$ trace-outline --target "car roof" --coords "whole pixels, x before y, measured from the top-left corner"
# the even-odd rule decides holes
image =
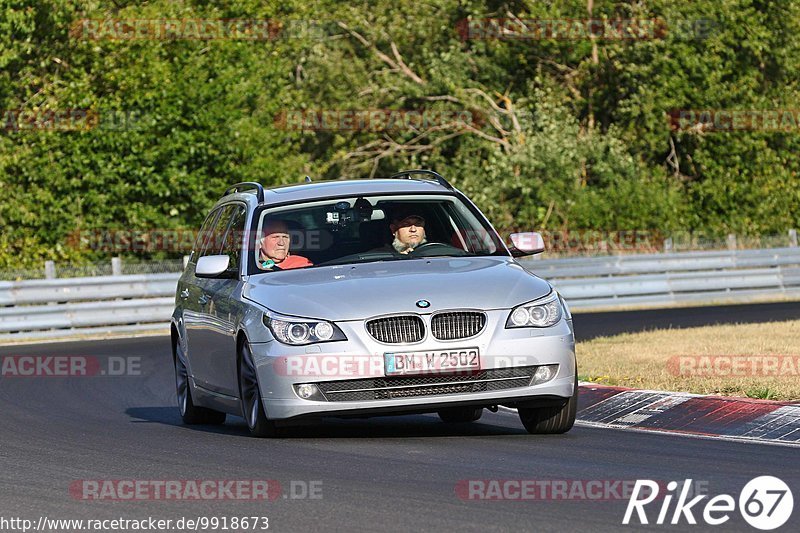
[[[452,193],[453,191],[432,180],[416,179],[376,179],[335,180],[329,181],[311,182],[277,187],[265,190],[264,204],[280,204],[300,201],[322,199],[330,197],[377,195],[383,194]]]
[[[380,195],[385,194],[456,194],[457,190],[445,186],[434,180],[415,178],[408,179],[392,178],[374,178],[369,179],[334,180],[301,183],[278,186],[264,190],[264,201],[260,205],[266,206],[287,204],[339,197]],[[258,205],[255,194],[251,192],[236,192],[226,195],[217,202],[218,205],[234,200],[242,200],[251,205]]]

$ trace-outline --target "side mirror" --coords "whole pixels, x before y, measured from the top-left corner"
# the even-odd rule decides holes
[[[229,255],[214,255],[210,256],[204,256],[198,259],[195,270],[195,277],[208,278],[227,277],[221,275],[228,271],[230,260]]]
[[[543,238],[541,234],[537,232],[527,232],[523,233],[514,233],[509,236],[512,243],[509,249],[513,257],[519,257],[541,253],[545,250],[545,246]]]

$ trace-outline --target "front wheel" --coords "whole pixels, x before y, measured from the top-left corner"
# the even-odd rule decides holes
[[[255,366],[251,352],[247,342],[243,342],[241,347],[239,361],[239,381],[242,412],[251,434],[256,437],[274,437],[279,434],[274,422],[267,419],[262,402]]]
[[[226,417],[225,413],[201,407],[195,406],[191,395],[191,390],[186,362],[186,356],[179,340],[175,346],[174,350],[176,386],[176,390],[179,409],[183,422],[188,425],[193,425],[204,424],[215,425],[224,424]]]
[[[527,431],[532,434],[560,434],[569,431],[573,426],[576,418],[578,398],[578,383],[576,374],[573,394],[563,405],[532,408],[518,408],[519,417]]]

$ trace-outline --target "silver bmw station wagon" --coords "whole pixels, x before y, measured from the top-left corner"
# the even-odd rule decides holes
[[[207,216],[178,285],[171,332],[179,409],[185,424],[222,424],[228,414],[243,416],[253,436],[277,436],[287,426],[324,417],[357,417],[436,412],[444,423],[463,423],[478,420],[484,409],[517,408],[523,426],[531,433],[564,433],[575,423],[578,390],[572,318],[566,303],[549,283],[528,272],[515,258],[544,251],[539,233],[512,233],[507,246],[476,206],[436,172],[412,169],[386,178],[305,183],[266,190],[255,182],[231,186]]]

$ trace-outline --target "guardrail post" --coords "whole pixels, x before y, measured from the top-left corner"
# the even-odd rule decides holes
[[[790,247],[798,247],[798,241],[797,230],[795,229],[791,229],[788,231],[789,235],[790,243]]]
[[[664,241],[664,252],[667,253],[671,252],[673,248],[673,241],[671,237],[670,238],[666,238]]]
[[[49,261],[45,261],[45,278],[48,279],[54,279],[56,276],[54,261],[48,260]]]
[[[189,255],[185,255],[184,257],[183,255],[183,264],[184,270],[188,264],[190,256]]]
[[[737,246],[737,239],[735,234],[728,234],[727,239],[727,245],[729,250],[736,250]]]
[[[114,276],[118,276],[122,275],[122,269],[121,258],[119,257],[112,257],[111,261],[112,265],[112,275]]]

